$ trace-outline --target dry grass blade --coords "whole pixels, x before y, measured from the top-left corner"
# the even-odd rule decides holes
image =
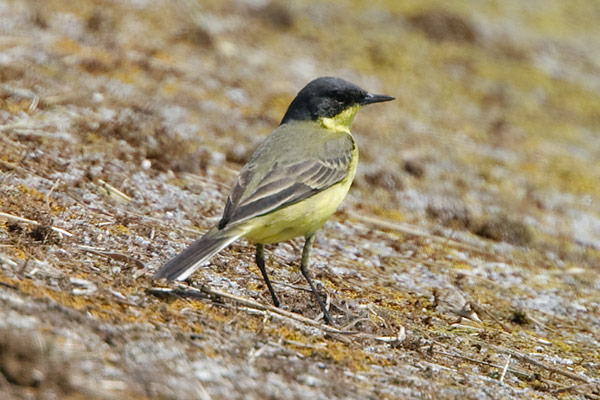
[[[497,318],[489,311],[484,307],[477,304],[471,301],[469,303],[473,310],[478,314],[485,314],[488,316],[501,327],[504,331],[508,333],[512,333],[512,329],[511,329]]]
[[[473,245],[464,243],[448,238],[422,231],[408,225],[393,222],[372,216],[360,214],[351,210],[347,211],[349,217],[374,226],[385,229],[392,230],[414,236],[418,236],[427,238],[435,242],[479,253],[488,254],[486,250]]]
[[[19,288],[13,285],[5,282],[0,281],[0,286],[15,290],[19,290],[17,289]]]
[[[583,393],[583,390],[590,389],[590,388],[594,389],[593,387],[599,385],[587,384],[578,384],[558,389],[551,392],[553,394],[562,394],[572,392],[576,393],[583,394],[588,398],[593,399],[600,399],[600,396],[595,395],[590,393]],[[599,386],[596,390],[600,390]]]
[[[473,363],[490,367],[496,368],[499,370],[504,370],[504,367],[509,372],[524,379],[529,380],[531,379],[531,375],[524,371],[513,368],[506,365],[504,366],[480,360],[475,359],[462,354],[457,353],[455,349],[452,353],[437,350],[433,350],[433,353],[454,358],[457,358]],[[438,345],[442,345],[439,342]]]
[[[282,318],[291,320],[315,327],[327,333],[374,340],[385,343],[400,343],[407,337],[403,326],[395,336],[379,336],[362,332],[340,329],[326,325],[292,312],[286,311],[276,307],[262,304],[250,299],[219,291],[203,286],[199,289],[192,288],[181,285],[175,289],[155,287],[147,290],[148,293],[159,297],[171,296],[184,297],[203,300],[209,298],[222,300],[227,299],[246,307],[251,310],[257,310],[275,314]]]
[[[501,384],[503,382],[507,371],[509,367],[511,358],[512,356],[509,354],[504,368],[501,375],[500,380]]]
[[[318,328],[326,332],[330,333],[346,335],[355,335],[361,333],[356,331],[345,331],[322,324],[314,320],[307,318],[295,313],[283,310],[273,306],[265,305],[250,299],[219,291],[210,288],[202,285],[201,289],[197,289],[181,285],[175,289],[165,288],[160,288],[156,287],[149,290],[150,294],[171,295],[182,297],[188,297],[200,299],[204,299],[208,297],[231,300],[239,304],[256,310],[267,311],[271,313],[276,314],[281,317],[303,323],[310,326]]]
[[[34,225],[35,226],[42,225],[37,221],[32,220],[25,218],[16,216],[11,214],[0,212],[0,218],[5,218],[12,221],[22,222]],[[72,238],[73,234],[63,229],[54,226],[50,226],[49,228],[58,233]]]
[[[124,254],[120,253],[101,250],[92,248],[85,246],[79,245],[78,249],[82,251],[110,258],[114,260],[124,262],[128,264],[133,264],[140,268],[146,268],[145,264],[139,260]]]
[[[10,124],[0,125],[0,132],[2,131],[19,130],[33,130],[42,128],[40,126],[35,124],[30,121],[20,121],[15,123]]]
[[[5,169],[5,170],[10,171],[17,169],[18,167],[17,165],[3,160],[0,160],[0,166]]]
[[[98,179],[98,185],[103,189],[107,196],[113,198],[118,201],[126,202],[130,202],[131,198],[127,195],[113,186],[109,184],[101,179]]]
[[[552,373],[555,373],[569,378],[575,380],[580,381],[586,383],[592,383],[589,378],[580,375],[563,369],[558,368],[554,366],[548,365],[544,363],[526,355],[513,350],[508,349],[497,346],[490,346],[497,351],[502,352],[522,361],[535,366],[546,370]]]
[[[14,267],[18,265],[16,262],[0,254],[0,265],[4,264]]]

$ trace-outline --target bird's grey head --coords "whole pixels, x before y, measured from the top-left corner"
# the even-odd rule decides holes
[[[309,120],[316,121],[322,118],[330,118],[334,117],[350,107],[358,105],[360,106],[373,103],[392,100],[394,98],[388,96],[371,94],[356,85],[342,79],[334,77],[320,77],[307,84],[297,95],[290,105],[285,115],[282,120],[281,124],[296,120]]]

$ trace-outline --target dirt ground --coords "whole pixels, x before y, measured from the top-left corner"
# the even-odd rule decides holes
[[[427,1],[125,0],[0,1],[0,399],[600,399],[600,23],[598,1]],[[220,253],[182,285],[150,280],[157,268],[218,221],[232,181],[253,150],[279,122],[294,94],[310,80],[323,75],[341,76],[373,92],[395,96],[397,100],[362,110],[352,127],[361,153],[356,181],[342,207],[317,235],[310,270],[329,306],[336,326],[327,328],[298,268],[303,239],[266,247],[267,266],[284,307],[275,310],[254,261],[254,247],[242,239]]]

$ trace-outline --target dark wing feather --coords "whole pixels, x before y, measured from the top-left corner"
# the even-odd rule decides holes
[[[348,134],[334,139],[335,143],[331,143],[312,157],[302,159],[302,155],[296,157],[292,151],[285,160],[272,160],[270,168],[264,172],[262,177],[257,177],[256,165],[261,164],[260,148],[250,162],[241,173],[236,182],[228,199],[223,216],[219,224],[219,230],[229,224],[234,223],[265,214],[301,201],[341,181],[346,175],[350,164],[354,142]],[[249,190],[249,182],[253,182],[253,188]]]
[[[220,221],[218,225],[218,229],[223,229],[228,222],[236,206],[240,201],[246,187],[250,181],[252,177],[254,170],[248,164],[242,171],[238,177],[227,200],[222,219]]]

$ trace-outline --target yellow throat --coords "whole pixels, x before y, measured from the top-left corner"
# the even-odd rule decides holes
[[[345,132],[350,133],[350,128],[355,117],[361,106],[357,104],[346,109],[333,117],[323,117],[318,120],[326,129],[334,131],[341,131]]]

